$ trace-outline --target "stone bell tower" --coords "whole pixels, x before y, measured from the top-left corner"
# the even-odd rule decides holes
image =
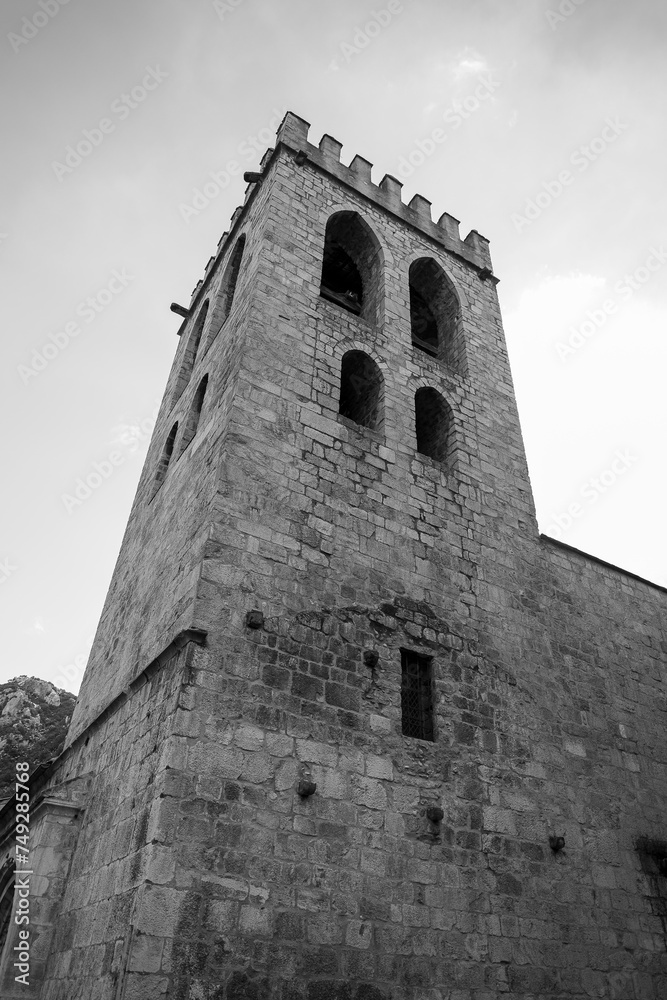
[[[44,998],[223,1000],[470,1000],[572,996],[654,997],[634,983],[659,983],[660,886],[642,892],[630,881],[660,876],[660,772],[626,770],[617,730],[632,694],[652,732],[661,732],[656,700],[620,686],[628,652],[610,648],[610,623],[624,607],[650,638],[641,669],[661,672],[659,612],[664,594],[538,535],[487,240],[474,231],[461,240],[455,217],[432,220],[429,202],[418,194],[406,205],[395,177],[372,183],[370,163],[359,156],[343,166],[340,143],[326,135],[312,146],[305,121],[290,113],[286,117],[183,314],[180,341],[63,756],[37,782],[44,820],[35,832],[36,844],[54,844],[38,922]],[[641,955],[619,954],[612,924],[642,910]],[[629,894],[625,902],[603,895],[610,878]],[[601,829],[606,837],[594,881],[590,869]],[[620,807],[611,811],[604,789],[615,787]],[[607,649],[605,679],[599,673],[600,648]],[[591,932],[596,920],[606,922],[607,937]],[[635,840],[646,834],[640,868]]]

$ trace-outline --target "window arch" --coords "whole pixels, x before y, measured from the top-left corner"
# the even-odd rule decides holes
[[[421,454],[429,457],[442,464],[452,465],[455,441],[455,434],[453,414],[448,404],[441,394],[432,388],[420,388],[415,395],[415,424],[417,443],[417,451]]]
[[[452,283],[438,263],[431,258],[420,258],[412,263],[409,270],[410,313],[412,342],[414,346],[437,357],[454,370],[464,372],[466,368],[460,304],[457,294]]]
[[[381,430],[383,419],[383,380],[381,372],[375,361],[362,351],[353,350],[347,352],[343,357],[341,365],[341,375],[339,413],[360,425],[375,430]]]
[[[244,233],[237,240],[224,272],[223,277],[218,290],[216,303],[207,347],[212,343],[229,316],[233,302],[246,241],[246,237]]]
[[[166,440],[159,462],[155,479],[155,491],[159,487],[164,480],[173,454],[175,442],[178,430],[178,421],[172,427]]]
[[[186,347],[173,397],[172,403],[176,402],[185,389],[190,379],[196,360],[209,308],[209,300],[206,299],[200,309],[187,341]]]
[[[196,434],[203,406],[208,383],[208,374],[203,377],[198,386],[187,418],[180,446],[180,455],[184,452]]]
[[[207,315],[209,307],[209,301],[207,298],[204,302],[200,310],[195,324],[193,328],[188,346],[188,350],[191,356],[190,363],[190,373],[194,366],[196,359]]]
[[[327,221],[323,254],[320,293],[323,297],[362,317],[370,324],[376,324],[380,295],[381,265],[381,248],[377,238],[368,225],[356,212],[342,211],[334,214]]]

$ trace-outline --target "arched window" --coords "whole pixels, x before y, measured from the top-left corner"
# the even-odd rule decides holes
[[[188,351],[191,355],[190,364],[190,372],[195,365],[198,350],[202,335],[209,307],[209,300],[207,299],[203,304],[198,314],[196,322],[193,328],[188,346]]]
[[[341,367],[341,379],[339,413],[360,425],[373,429],[381,429],[382,422],[383,380],[379,367],[367,354],[354,349],[343,356]]]
[[[437,357],[454,370],[464,372],[466,368],[465,359],[465,349],[462,330],[460,304],[454,287],[442,268],[431,258],[420,258],[411,264],[409,274],[410,313],[412,343],[416,347]]]
[[[155,490],[159,487],[164,480],[173,454],[176,437],[178,429],[178,422],[176,422],[171,429],[165,443],[158,466],[155,479]]]
[[[208,375],[205,375],[200,382],[196,392],[188,415],[181,442],[180,449],[180,453],[182,454],[195,436],[199,422],[204,402],[208,381]]]
[[[434,388],[421,388],[415,394],[415,423],[418,452],[444,464],[450,464],[452,460],[455,440],[453,415],[449,406],[443,397]]]
[[[172,404],[180,398],[188,383],[195,363],[209,307],[209,302],[207,298],[200,309],[188,339],[172,401]]]
[[[207,346],[213,341],[226,321],[230,313],[233,302],[246,240],[246,236],[241,234],[235,245],[224,272],[219,288],[211,325],[211,329]]]
[[[380,296],[381,252],[379,242],[370,228],[356,212],[344,211],[333,214],[327,222],[323,255],[320,294],[325,298],[362,317],[370,324],[377,323],[377,310]]]

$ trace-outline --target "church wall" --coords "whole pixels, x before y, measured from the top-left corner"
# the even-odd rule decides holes
[[[168,796],[174,777],[178,754],[170,737],[174,716],[194,653],[192,645],[170,658],[142,682],[138,683],[62,757],[43,793],[53,798],[76,797],[84,802],[64,893],[57,911],[51,914],[53,928],[50,957],[41,1000],[105,1000],[116,996],[119,983],[156,974],[154,980],[167,984],[168,956],[163,956],[163,942],[157,934],[149,935],[139,926],[145,885],[170,883],[174,876],[174,859],[170,848]],[[126,986],[125,998],[149,996]],[[167,971],[160,970],[164,959]]]
[[[639,841],[658,837],[664,825],[664,708],[631,698],[613,700],[623,667],[600,677],[592,634],[602,647],[609,622],[590,615],[585,630],[564,633],[579,649],[575,664],[569,661],[559,617],[573,606],[565,581],[554,614],[524,614],[519,661],[503,646],[503,622],[496,619],[494,660],[480,653],[489,624],[451,625],[426,604],[394,596],[373,607],[358,602],[335,610],[323,608],[266,619],[262,628],[229,639],[225,656],[202,659],[191,701],[186,776],[197,783],[195,798],[182,800],[177,865],[190,886],[182,911],[190,916],[174,943],[175,997],[210,996],[225,982],[228,996],[365,998],[485,1000],[505,993],[515,999],[599,996],[624,1000],[660,998],[665,979],[665,891],[655,863],[636,849]],[[401,735],[400,648],[433,656],[436,692],[436,741],[412,740]],[[636,713],[652,736],[627,754],[627,715]],[[316,782],[315,794],[304,799],[297,793],[300,780]],[[441,824],[430,823],[425,811],[434,804],[444,810]],[[375,670],[364,664],[364,651],[380,653]],[[564,850],[552,851],[549,836],[564,836]],[[548,579],[535,549],[535,578]],[[626,738],[618,732],[618,716],[626,719]]]
[[[232,240],[211,274],[206,296],[200,296],[182,333],[93,646],[67,740],[72,741],[172,639],[182,629],[195,624],[193,616],[202,555],[209,529],[208,509],[215,491],[219,458],[224,442],[241,354],[247,297],[252,282],[261,229],[258,224],[248,238],[240,272],[234,306],[223,329],[218,332],[220,286],[234,244]],[[188,346],[189,337],[204,297],[211,301],[194,368],[184,392],[174,401],[176,386]],[[209,379],[197,434],[181,455],[181,435],[200,380],[208,373]],[[176,420],[180,428],[165,480],[155,492],[155,479],[165,441]],[[253,210],[261,212],[261,198]]]
[[[188,996],[185,983],[228,984],[229,995],[341,996],[487,1000],[504,992],[515,998],[600,995],[626,999],[659,996],[665,941],[659,908],[634,843],[644,829],[653,837],[663,820],[664,771],[652,743],[644,748],[640,775],[619,756],[615,696],[627,664],[610,638],[627,585],[610,601],[608,576],[591,560],[581,586],[574,565],[558,575],[562,552],[548,559],[537,532],[495,298],[465,263],[435,251],[474,307],[468,330],[469,376],[457,377],[410,348],[405,298],[406,262],[425,253],[426,241],[306,167],[301,175],[279,161],[273,178],[285,195],[268,204],[267,251],[260,266],[232,425],[243,447],[223,458],[216,524],[202,572],[200,613],[210,631],[210,667],[201,675],[188,768],[206,778],[190,810],[209,811],[194,848],[191,828],[183,835],[184,867],[193,874],[192,907],[199,920],[180,944],[184,970],[176,995]],[[380,330],[318,297],[322,244],[327,214],[356,207],[375,228],[384,254],[386,316]],[[385,377],[385,421],[381,432],[354,427],[337,413],[340,360],[345,349],[367,350]],[[438,702],[437,742],[412,741],[400,732],[400,654],[403,647],[433,656]],[[459,418],[460,450],[449,473],[414,452],[413,399],[416,386],[438,384]],[[636,656],[644,644],[633,618],[639,597],[625,604],[624,641]],[[660,710],[647,699],[625,710],[638,711],[664,749]],[[654,632],[664,596],[643,585]],[[254,608],[265,614],[266,628],[250,635],[244,614]],[[308,771],[319,790],[303,802],[294,789]],[[426,807],[438,802],[446,815],[439,833],[426,819]],[[368,674],[362,653],[375,647],[380,655],[377,677]],[[599,649],[616,658],[601,677]],[[564,836],[564,851],[552,851],[549,836]],[[222,938],[225,946],[213,963],[211,945]],[[664,671],[664,652],[656,647],[655,669]],[[211,683],[220,709],[209,715]]]
[[[184,673],[179,659],[153,674],[71,757],[71,775],[91,772],[91,797],[72,868],[46,998],[111,997],[123,982],[123,1000],[165,996],[172,1000],[568,1000],[661,1000],[665,996],[667,895],[657,853],[665,827],[665,593],[538,536],[494,284],[480,269],[491,262],[481,240],[438,239],[421,203],[413,210],[400,205],[390,182],[380,193],[337,163],[334,139],[312,148],[289,116],[283,140],[247,210],[256,224],[239,321],[217,357],[219,420],[202,435],[189,467],[180,460],[154,514],[143,514],[144,478],[71,738],[149,659],[148,652],[177,625],[197,625],[209,634]],[[376,234],[383,270],[376,324],[319,297],[326,218],[335,211],[357,211]],[[455,284],[463,307],[467,371],[455,373],[410,346],[407,274],[412,260],[434,255]],[[341,359],[346,350],[363,350],[378,364],[384,380],[384,420],[372,431],[338,414]],[[456,445],[448,468],[416,452],[414,395],[420,387],[438,388],[454,411]],[[405,650],[431,658],[435,740],[413,739],[402,732],[401,656]],[[302,781],[317,785],[310,795],[298,793]],[[156,441],[172,424],[165,412]]]

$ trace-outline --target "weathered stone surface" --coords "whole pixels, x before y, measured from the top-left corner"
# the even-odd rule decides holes
[[[636,851],[637,839],[663,843],[667,754],[665,592],[538,534],[494,283],[478,273],[491,262],[482,236],[465,242],[398,203],[398,187],[373,185],[306,141],[303,122],[289,115],[278,146],[193,302],[211,304],[189,383],[175,400],[192,326],[184,328],[64,758],[43,785],[46,794],[85,792],[85,820],[73,830],[45,977],[45,998],[78,997],[148,997],[293,1000],[577,1000],[592,996],[658,1000],[666,981],[665,882],[655,853]],[[355,212],[372,231],[372,259],[358,261],[380,276],[360,314],[319,296],[326,221],[335,211]],[[462,305],[455,365],[411,346],[409,264],[430,256],[442,266]],[[342,357],[350,350],[368,353],[383,376],[382,417],[369,429],[338,414]],[[401,659],[404,649],[432,659],[434,740],[403,736]],[[417,452],[415,393],[426,387],[442,393],[452,411],[454,431],[449,465]],[[152,495],[156,467],[171,426],[187,419],[196,387],[209,375],[201,429]],[[214,324],[239,232],[247,235],[235,298],[222,329]],[[154,662],[182,628],[205,629],[205,646],[192,639]],[[263,627],[247,628],[246,613],[260,609]],[[318,787],[307,799],[297,795],[301,779]],[[549,835],[565,837],[564,850],[551,850]],[[444,813],[437,825],[426,817],[432,807]]]

